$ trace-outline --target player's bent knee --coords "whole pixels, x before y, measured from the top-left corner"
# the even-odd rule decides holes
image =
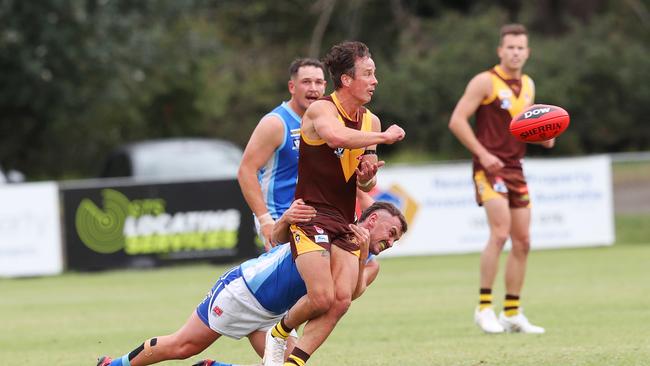
[[[310,302],[312,312],[316,314],[321,314],[326,312],[331,307],[334,302],[334,295],[332,291],[324,290],[319,291],[315,291],[307,295]]]
[[[334,304],[333,305],[333,310],[335,314],[338,318],[341,318],[348,310],[351,304],[351,297],[345,297],[343,298],[337,298]]]

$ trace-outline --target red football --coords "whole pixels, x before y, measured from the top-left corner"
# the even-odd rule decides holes
[[[558,136],[568,128],[570,121],[569,114],[563,108],[552,105],[535,104],[527,108],[518,115],[513,118],[509,128],[512,135],[519,140],[525,142],[540,142],[548,140]]]

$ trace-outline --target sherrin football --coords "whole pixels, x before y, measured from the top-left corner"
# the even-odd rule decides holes
[[[536,104],[527,108],[518,115],[513,118],[509,128],[512,135],[519,140],[525,142],[542,142],[558,136],[566,130],[570,122],[569,114],[563,108],[552,105]]]

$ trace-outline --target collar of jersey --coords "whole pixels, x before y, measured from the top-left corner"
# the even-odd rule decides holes
[[[501,65],[495,65],[494,69],[497,75],[500,77],[504,80],[519,80],[515,78],[510,78],[500,66]]]
[[[295,120],[299,122],[301,121],[301,117],[297,115],[297,114],[290,106],[287,101],[283,101],[281,105]]]
[[[340,114],[347,119],[351,121],[356,122],[357,120],[349,116],[342,106],[335,92],[334,91],[331,95],[332,99]]]

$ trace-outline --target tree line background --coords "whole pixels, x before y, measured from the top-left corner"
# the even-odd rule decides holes
[[[551,152],[531,147],[531,154],[557,155],[650,150],[650,7],[647,0],[543,0],[532,2],[513,0],[490,1],[478,0],[279,0],[44,0],[40,1],[0,0],[0,165],[24,171],[29,180],[95,177],[107,153],[119,144],[136,140],[177,136],[222,137],[243,146],[260,118],[287,97],[288,64],[297,56],[322,57],[332,44],[351,39],[368,43],[376,63],[379,85],[370,107],[386,124],[399,123],[407,132],[407,140],[391,147],[380,147],[382,156],[402,160],[453,159],[470,157],[446,127],[451,113],[471,76],[497,63],[496,50],[499,26],[509,22],[522,22],[529,28],[532,53],[525,70],[536,82],[538,103],[562,105],[572,116],[572,125]]]

